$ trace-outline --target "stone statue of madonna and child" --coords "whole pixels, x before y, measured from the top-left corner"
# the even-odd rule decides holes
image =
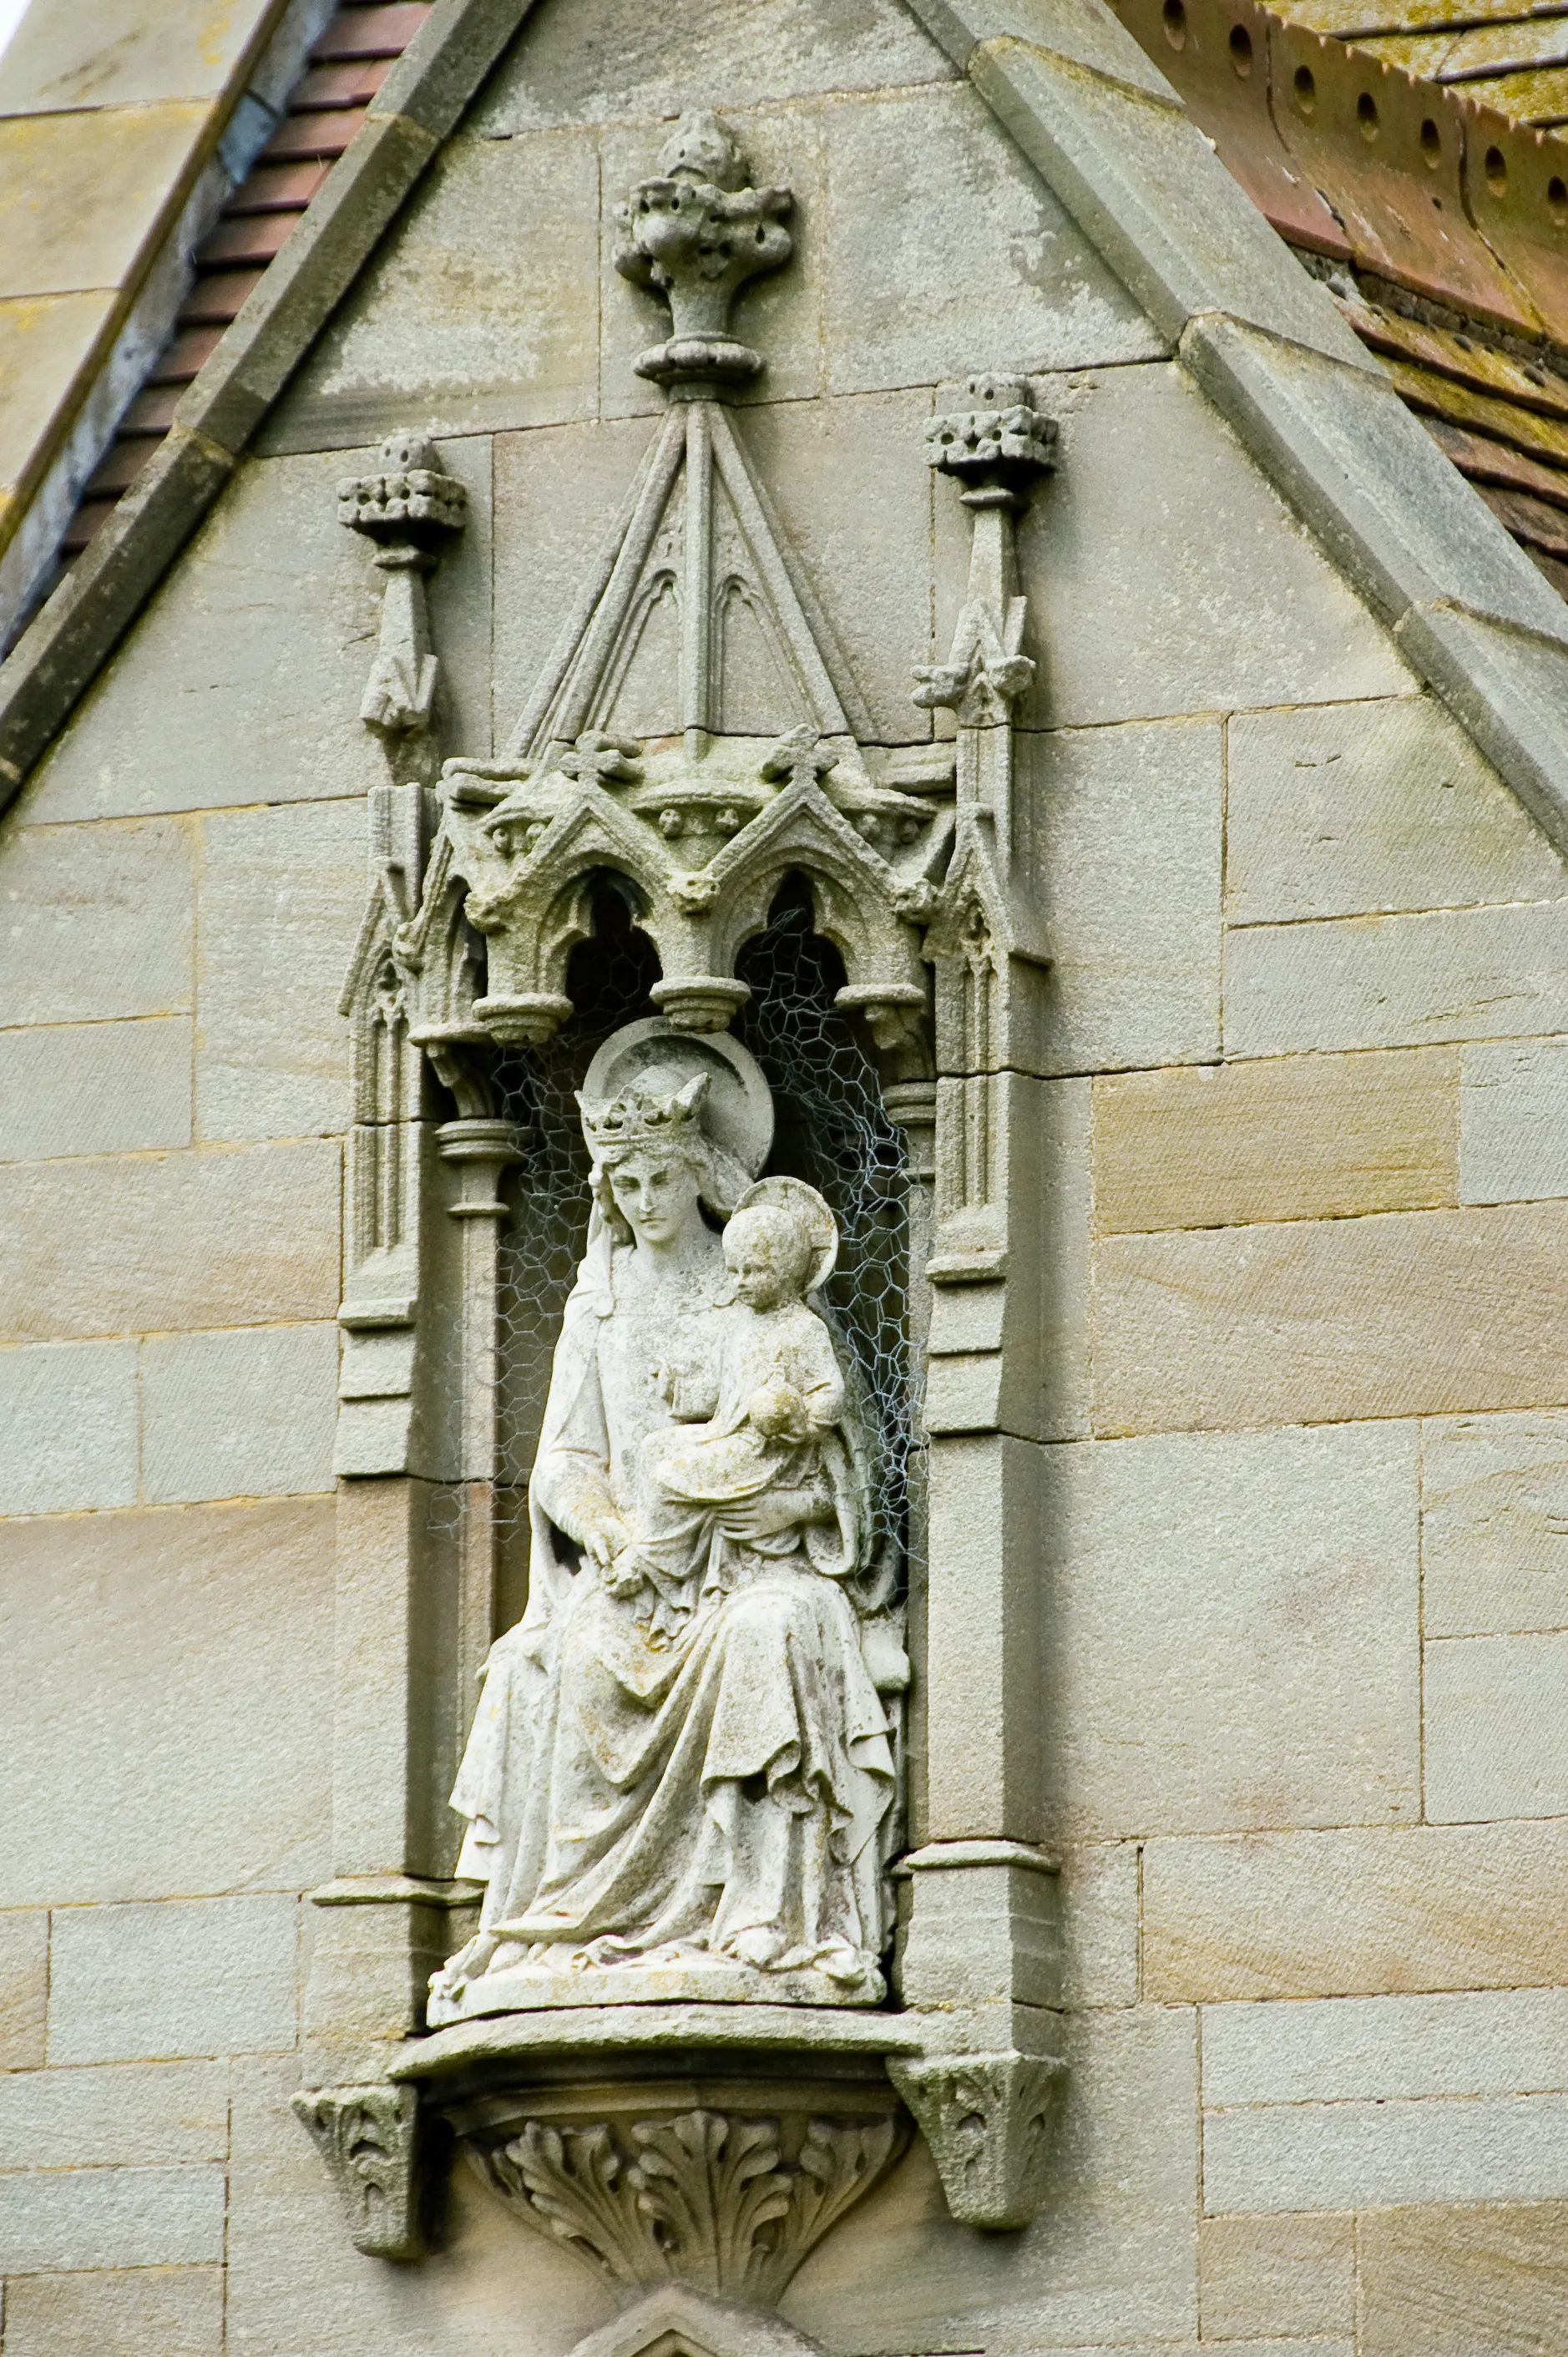
[[[882,1998],[888,1857],[897,1817],[894,1695],[908,1675],[872,1544],[875,1430],[851,1357],[822,1299],[840,1239],[824,1198],[796,1178],[757,1178],[772,1140],[772,1101],[755,1060],[728,1037],[682,1038],[660,1021],[629,1026],[598,1051],[579,1098],[593,1200],[586,1251],[564,1315],[530,1489],[531,1584],[526,1616],[494,1646],[452,1804],[468,1824],[456,1872],[486,1884],[479,1932],[432,1980],[430,2024],[540,2007],[689,1998],[867,2005]]]

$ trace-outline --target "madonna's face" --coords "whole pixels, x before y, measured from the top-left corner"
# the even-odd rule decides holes
[[[693,1164],[681,1155],[647,1149],[634,1153],[609,1169],[609,1185],[616,1207],[629,1226],[638,1243],[658,1245],[674,1242],[700,1221],[699,1176]]]

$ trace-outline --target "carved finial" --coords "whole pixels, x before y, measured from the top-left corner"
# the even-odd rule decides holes
[[[1057,431],[1055,420],[1033,409],[1025,381],[986,373],[970,377],[965,387],[972,407],[931,418],[925,426],[929,464],[960,479],[967,502],[975,503],[1001,491],[1016,496],[1035,476],[1054,467]]]
[[[435,446],[425,436],[405,432],[382,443],[374,473],[338,480],[338,520],[376,544],[375,565],[388,576],[378,649],[360,707],[360,719],[385,737],[404,742],[418,737],[426,755],[432,750],[431,726],[439,663],[430,646],[423,576],[434,569],[443,543],[465,527],[467,488],[443,469]]]
[[[384,545],[403,542],[423,550],[435,550],[448,534],[463,530],[467,515],[467,490],[463,483],[444,470],[433,442],[421,435],[406,434],[391,436],[379,450],[377,470],[368,476],[340,479],[338,488],[339,522]]]
[[[802,726],[786,735],[771,748],[759,766],[759,775],[771,783],[788,780],[791,784],[809,784],[825,775],[838,765],[839,755],[822,744],[817,730]]]
[[[620,234],[614,260],[622,275],[660,294],[670,305],[672,332],[670,340],[641,354],[636,371],[657,382],[745,381],[761,370],[762,358],[730,334],[728,321],[733,298],[750,279],[780,267],[791,255],[792,240],[780,222],[793,202],[789,189],[749,186],[746,161],[733,138],[711,112],[684,115],[660,155],[660,173],[637,185],[615,213]]]

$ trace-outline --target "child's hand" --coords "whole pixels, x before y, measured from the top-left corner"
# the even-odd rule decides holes
[[[747,1416],[754,1427],[767,1438],[798,1442],[809,1437],[811,1426],[804,1402],[800,1393],[783,1378],[774,1377],[757,1388],[748,1403]]]
[[[591,1559],[602,1571],[609,1566],[614,1557],[623,1552],[631,1544],[631,1533],[628,1527],[618,1515],[607,1514],[586,1534],[585,1544]]]

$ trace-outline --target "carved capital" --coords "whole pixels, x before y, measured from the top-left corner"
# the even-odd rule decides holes
[[[638,373],[658,382],[696,379],[743,381],[759,372],[761,357],[731,336],[728,324],[731,304],[743,285],[789,261],[793,241],[781,224],[793,201],[788,189],[750,186],[745,157],[729,134],[711,112],[685,115],[660,157],[660,173],[636,186],[615,213],[619,235],[614,261],[621,275],[660,295],[671,309],[672,336],[666,343],[643,353],[636,363]]]
[[[352,2243],[364,2255],[392,2260],[411,2260],[423,2255],[425,2246],[419,2216],[418,2138],[418,2094],[414,2088],[381,2085],[326,2089],[295,2094],[291,2106],[318,2150],[342,2201]]]
[[[758,2115],[704,2107],[640,2117],[625,2105],[607,2106],[607,2116],[522,2116],[500,2139],[467,2140],[466,2147],[482,2177],[515,2216],[571,2248],[620,2287],[646,2287],[678,2281],[728,2298],[776,2300],[816,2242],[886,2172],[906,2142],[902,2123],[885,2097],[857,2116]]]
[[[888,2074],[915,2115],[933,2154],[950,2212],[961,2222],[989,2229],[1015,2229],[1030,2223],[1042,2200],[1057,2085],[1065,2067],[1057,2059],[1003,2053],[887,2060]]]
[[[929,418],[925,429],[929,464],[959,479],[968,495],[999,489],[1017,494],[1032,479],[1054,466],[1058,428],[1055,420],[1033,409],[1025,381],[981,373],[967,380],[966,391],[973,406]]]
[[[463,530],[467,518],[467,487],[444,470],[433,442],[416,434],[391,436],[379,450],[377,470],[364,477],[342,479],[338,485],[338,521],[385,547],[400,543],[434,553],[450,534]]]

